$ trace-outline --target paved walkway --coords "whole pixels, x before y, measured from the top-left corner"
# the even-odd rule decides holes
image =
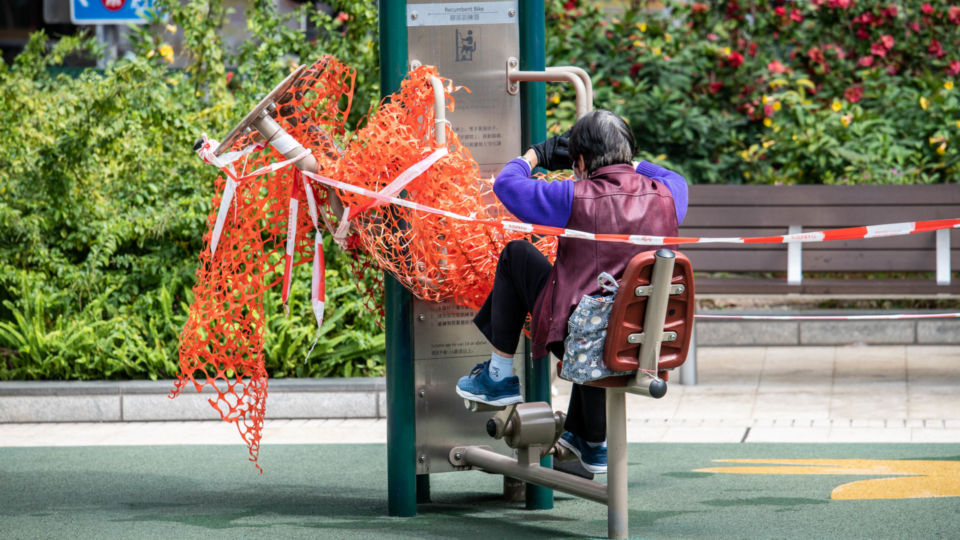
[[[699,385],[691,386],[671,384],[667,396],[658,400],[628,395],[628,442],[880,442],[960,443],[960,346],[903,346],[785,347],[704,347],[699,349]],[[233,425],[213,420],[189,422],[141,422],[0,424],[0,446],[45,446],[243,444]],[[387,425],[384,419],[266,420],[262,444],[385,443]],[[561,382],[555,388],[555,408],[564,408],[570,387]]]

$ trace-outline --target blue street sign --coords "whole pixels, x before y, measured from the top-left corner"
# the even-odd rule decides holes
[[[146,23],[146,10],[152,9],[153,0],[71,0],[71,22],[78,25],[101,25],[112,24],[116,25],[129,23],[140,24]]]

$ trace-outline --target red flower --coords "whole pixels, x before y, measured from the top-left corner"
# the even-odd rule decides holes
[[[575,9],[576,9],[576,4],[575,0],[568,0],[564,5],[564,9],[567,11],[571,11]]]
[[[707,39],[710,41],[715,42],[719,39],[719,36],[714,33],[708,33],[707,35]]]
[[[772,117],[774,113],[774,109],[772,105],[773,104],[768,104],[763,106],[764,114],[767,117]]]
[[[897,16],[898,10],[897,6],[895,5],[889,5],[883,12],[883,14],[889,18],[894,18]]]
[[[755,57],[756,56],[756,52],[758,45],[756,42],[751,42],[748,48],[748,53],[751,57]]]
[[[852,103],[857,103],[862,97],[864,90],[862,85],[855,85],[847,88],[844,93],[844,96],[846,100]]]
[[[774,60],[768,64],[767,68],[771,73],[778,74],[784,73],[786,71],[786,67],[778,60]]]
[[[867,55],[869,56],[865,56],[861,57],[858,61],[858,64],[864,67],[869,67],[873,65],[874,60],[873,56]]]
[[[349,20],[349,16],[346,12],[340,11],[337,16],[336,19],[341,22],[346,22]]]
[[[733,67],[738,67],[743,64],[744,59],[743,55],[735,50],[728,56],[726,60],[729,65]]]
[[[704,13],[708,11],[708,6],[705,4],[696,2],[692,4],[691,9],[692,14]]]
[[[639,71],[643,68],[643,64],[641,63],[635,63],[631,66],[630,71],[630,75],[631,77],[636,76]]]
[[[712,82],[708,84],[708,89],[711,94],[715,94],[719,92],[722,88],[723,87],[722,83],[718,82]]]
[[[789,17],[792,20],[798,23],[803,21],[805,19],[800,11],[795,9],[791,9]]]
[[[774,9],[775,16],[776,15],[780,17],[785,17],[786,15],[786,11],[784,6],[779,6]]]
[[[813,47],[808,50],[807,54],[809,58],[812,62],[819,63],[823,64],[825,60],[822,51],[817,47]]]
[[[950,6],[948,9],[948,18],[952,23],[956,25],[960,25],[960,6]]]
[[[881,36],[881,41],[883,45],[888,51],[892,49],[894,45],[895,41],[893,37],[889,34],[885,34]]]
[[[921,7],[921,11],[926,15],[930,15],[934,13],[934,8],[928,3],[924,3]]]
[[[871,54],[881,57],[885,57],[887,53],[887,49],[883,45],[882,43],[878,42],[871,45]]]
[[[228,71],[226,75],[226,83],[229,84],[234,76],[235,75],[233,71]]]
[[[887,67],[887,70],[888,74],[892,75],[896,75],[899,71],[899,66],[895,64],[892,64]]]
[[[849,9],[854,5],[854,0],[828,0],[827,3],[830,8]]]
[[[938,58],[942,58],[945,54],[939,41],[935,39],[931,41],[928,47],[928,52]]]
[[[831,44],[824,45],[824,50],[833,50],[838,58],[842,60],[846,58],[846,54],[842,48],[835,44]]]
[[[951,76],[955,76],[960,75],[960,60],[952,60],[946,70],[947,74]]]
[[[863,27],[857,29],[856,34],[857,38],[861,40],[865,40],[869,39],[870,35],[869,34]]]
[[[920,29],[919,28],[919,24],[916,22],[910,22],[909,24],[908,22],[908,27],[915,32],[919,33]]]

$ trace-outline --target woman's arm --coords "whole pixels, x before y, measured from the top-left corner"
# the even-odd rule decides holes
[[[670,192],[674,200],[678,224],[682,222],[687,211],[688,203],[688,187],[685,178],[675,172],[646,161],[641,161],[636,166],[636,172],[665,184]]]
[[[564,227],[569,220],[573,199],[573,180],[547,182],[530,178],[532,167],[537,165],[536,156],[529,149],[524,158],[532,160],[529,162],[522,158],[517,158],[509,162],[498,175],[493,186],[494,193],[507,209],[523,222],[556,227]]]

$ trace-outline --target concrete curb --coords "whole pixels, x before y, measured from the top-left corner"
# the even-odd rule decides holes
[[[201,393],[188,389],[175,399],[169,399],[174,380],[156,381],[0,381],[0,423],[53,422],[99,422],[211,420],[220,418],[209,402],[218,396],[208,387]],[[930,319],[925,320],[852,321],[779,321],[701,320],[696,323],[696,343],[698,347],[723,346],[783,346],[864,344],[905,345],[960,345],[960,319]],[[332,378],[328,379],[269,379],[267,419],[386,418],[385,378]],[[710,314],[796,314],[797,310],[700,310]],[[803,310],[802,314],[857,315],[889,312],[854,310]]]
[[[217,393],[207,387],[201,394],[187,388],[177,399],[169,399],[174,380],[155,381],[18,381],[0,382],[0,423],[49,422],[111,422],[134,421],[210,420],[220,417],[209,402],[217,398]],[[386,412],[385,378],[347,378],[343,379],[271,379],[268,388],[269,400],[266,415],[268,419],[338,418],[385,418]]]
[[[960,319],[917,319],[913,320],[791,321],[719,320],[701,320],[696,323],[696,346],[783,346],[816,345],[880,344],[889,345],[949,345],[960,344]],[[797,311],[747,310],[701,310],[697,314],[740,315],[797,315]],[[802,315],[853,315],[890,314],[887,311],[839,310],[803,310]],[[935,313],[930,311],[915,311],[910,313]]]

